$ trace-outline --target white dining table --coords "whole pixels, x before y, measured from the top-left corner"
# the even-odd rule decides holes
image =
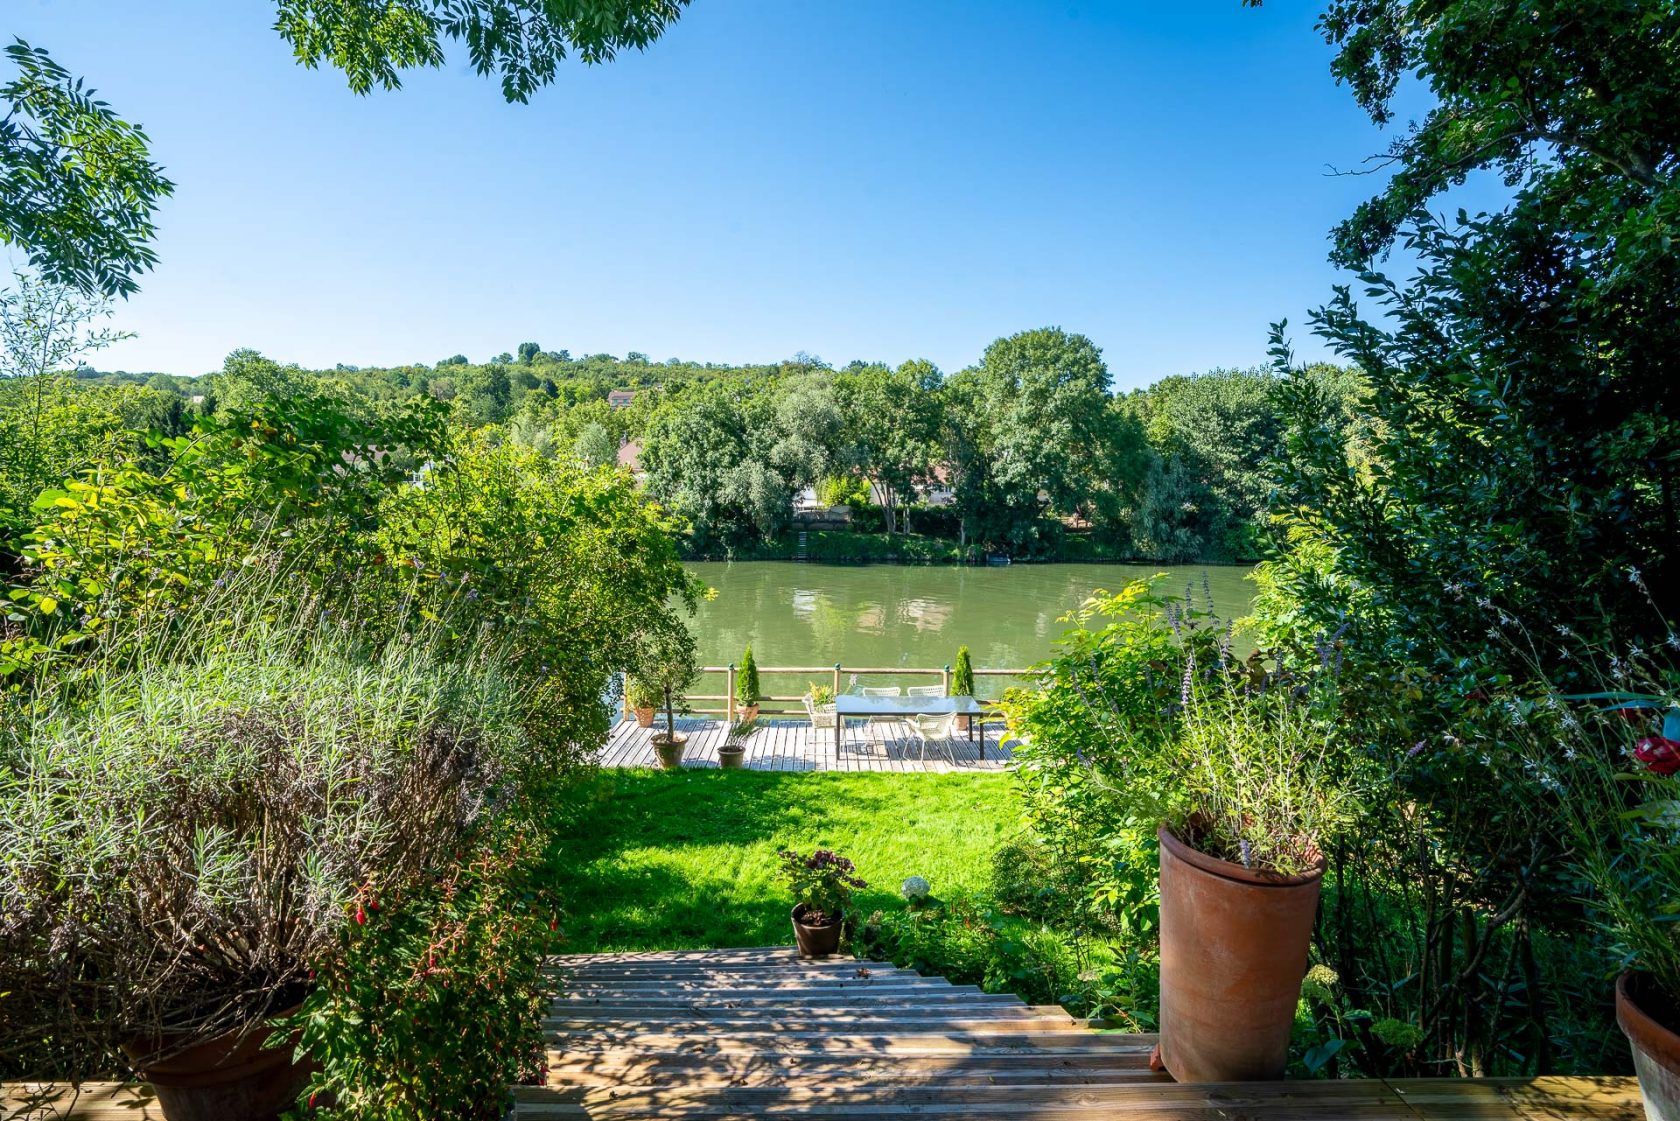
[[[906,718],[916,715],[940,715],[951,713],[970,716],[969,740],[975,742],[978,729],[979,758],[984,759],[984,705],[971,696],[939,697],[871,696],[856,694],[842,694],[835,699],[835,742],[837,753],[841,747],[844,722],[847,717],[872,718],[895,716]]]

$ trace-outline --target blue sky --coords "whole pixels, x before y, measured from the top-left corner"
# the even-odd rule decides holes
[[[1378,184],[1325,173],[1376,152],[1385,140],[1328,75],[1329,50],[1312,30],[1314,4],[1275,2],[1256,12],[1232,0],[1084,3],[701,0],[650,50],[598,68],[571,67],[527,106],[509,105],[456,54],[446,70],[411,73],[400,92],[354,97],[337,71],[302,69],[271,29],[272,6],[259,0],[9,0],[5,30],[46,48],[148,132],[178,191],[160,212],[159,265],[114,321],[139,336],[93,359],[99,367],[203,373],[238,346],[308,365],[432,362],[458,351],[480,361],[530,338],[548,348],[729,362],[774,361],[804,350],[832,361],[930,359],[948,371],[973,363],[993,337],[1048,324],[1087,334],[1101,347],[1121,390],[1177,373],[1264,361],[1267,323],[1288,316],[1300,354],[1320,353],[1300,325],[1339,277],[1325,261],[1327,231]]]

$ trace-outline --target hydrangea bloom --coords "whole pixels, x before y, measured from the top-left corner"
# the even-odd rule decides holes
[[[930,885],[924,877],[918,876],[910,876],[904,880],[901,886],[901,893],[905,899],[914,902],[926,899],[930,893]]]

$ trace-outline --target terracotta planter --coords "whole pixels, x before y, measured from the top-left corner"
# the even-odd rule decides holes
[[[797,944],[802,957],[826,957],[838,952],[843,923],[838,918],[826,925],[810,925],[802,921],[809,908],[803,903],[793,907],[791,918]]]
[[[1648,1121],[1680,1121],[1680,1036],[1668,1025],[1680,1023],[1680,1012],[1671,1001],[1658,993],[1646,974],[1623,973],[1616,982],[1616,1019],[1630,1043]]]
[[[719,764],[722,769],[742,769],[746,747],[739,744],[727,744],[719,749]]]
[[[671,735],[664,733],[657,733],[650,739],[661,767],[665,769],[681,769],[682,759],[687,737],[682,732]]]
[[[296,1037],[273,1049],[263,1049],[272,1032],[265,1026],[241,1034],[234,1030],[170,1055],[173,1046],[168,1039],[124,1044],[122,1048],[142,1078],[153,1086],[166,1121],[274,1121],[285,1111],[293,1107],[315,1066],[308,1061],[294,1062]],[[288,1015],[297,1010],[295,1006],[279,1014]]]
[[[757,703],[750,705],[745,705],[737,707],[737,717],[740,722],[749,722],[757,719],[761,707]]]
[[[647,728],[652,726],[655,718],[656,709],[652,707],[642,708],[634,708],[635,717],[638,727]]]
[[[1306,965],[1324,865],[1305,875],[1288,878],[1254,871],[1192,850],[1163,826],[1158,831],[1160,846],[1160,1046],[1164,1067],[1180,1082],[1233,1082],[1282,1078],[1285,1070],[1292,1024]]]

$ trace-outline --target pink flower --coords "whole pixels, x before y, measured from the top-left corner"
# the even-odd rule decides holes
[[[1662,736],[1654,735],[1641,738],[1634,746],[1634,756],[1654,773],[1661,775],[1671,775],[1680,770],[1680,742]]]

